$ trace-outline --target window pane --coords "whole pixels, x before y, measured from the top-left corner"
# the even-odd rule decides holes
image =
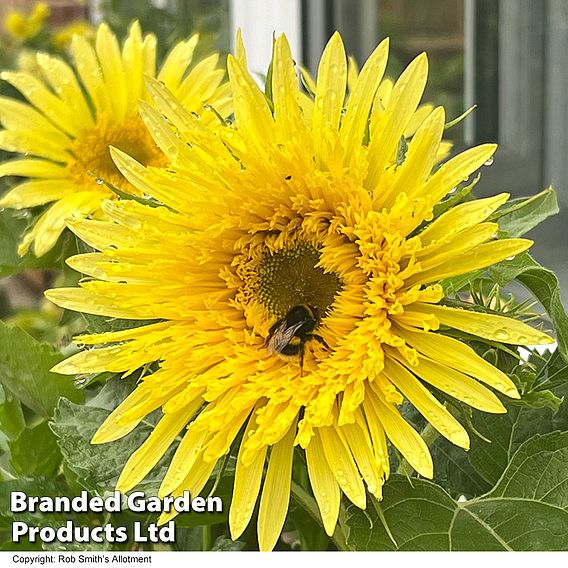
[[[464,108],[464,62],[465,56],[464,17],[464,0],[383,0],[379,2],[378,21],[379,36],[391,36],[391,52],[388,73],[396,78],[414,57],[423,51],[428,53],[430,69],[426,93],[424,99],[445,107],[448,119],[452,119],[460,115]],[[463,125],[461,124],[451,130],[451,139],[460,146],[463,141]]]
[[[175,41],[185,38],[192,33],[199,32],[201,39],[197,56],[204,55],[214,50],[228,53],[230,46],[229,19],[229,0],[148,0],[133,2],[122,0],[101,0],[91,2],[91,14],[97,21],[105,20],[118,32],[125,32],[129,24],[135,19],[139,20],[144,31],[156,33],[160,41],[158,47],[162,56]]]

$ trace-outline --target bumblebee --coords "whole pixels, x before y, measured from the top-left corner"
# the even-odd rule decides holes
[[[267,348],[270,354],[278,354],[289,357],[299,356],[301,375],[303,374],[303,367],[305,347],[306,343],[311,340],[315,340],[322,344],[327,350],[329,347],[323,338],[319,335],[313,332],[319,322],[319,317],[316,308],[303,304],[292,307],[284,317],[279,320],[270,328],[267,340]]]

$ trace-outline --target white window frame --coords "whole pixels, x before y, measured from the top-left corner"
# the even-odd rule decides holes
[[[234,52],[236,34],[237,30],[241,30],[248,58],[249,68],[253,72],[264,75],[267,71],[272,54],[272,42],[273,34],[285,33],[290,44],[293,56],[298,61],[302,61],[302,13],[300,0],[230,0],[229,4],[232,48]]]

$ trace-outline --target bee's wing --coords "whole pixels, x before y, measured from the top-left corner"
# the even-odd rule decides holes
[[[292,325],[288,326],[286,322],[282,322],[274,331],[268,341],[268,351],[273,354],[276,353],[280,353],[290,342],[298,329],[302,326],[304,322],[299,322]]]

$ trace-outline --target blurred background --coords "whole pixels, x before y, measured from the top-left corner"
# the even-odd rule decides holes
[[[251,67],[260,74],[266,73],[270,56],[273,31],[287,33],[295,56],[314,73],[324,45],[335,29],[341,32],[348,50],[361,64],[383,37],[391,36],[391,57],[388,73],[395,77],[419,52],[428,51],[431,71],[426,99],[445,106],[449,118],[455,118],[475,103],[476,111],[448,133],[457,150],[482,142],[499,142],[499,149],[492,166],[484,169],[481,181],[476,190],[478,196],[507,191],[518,197],[534,194],[551,185],[557,190],[561,212],[528,235],[536,241],[533,254],[539,262],[556,272],[561,280],[565,304],[568,293],[568,0],[150,0],[47,0],[48,12],[39,13],[34,0],[1,0],[0,19],[4,23],[0,40],[2,67],[14,66],[15,54],[35,49],[64,52],[72,33],[92,33],[92,27],[104,19],[121,35],[133,18],[139,19],[145,30],[156,32],[162,47],[195,31],[201,32],[203,53],[213,48],[223,52],[231,51],[235,31],[239,26],[243,31]],[[20,14],[21,20],[14,20],[14,13]]]

